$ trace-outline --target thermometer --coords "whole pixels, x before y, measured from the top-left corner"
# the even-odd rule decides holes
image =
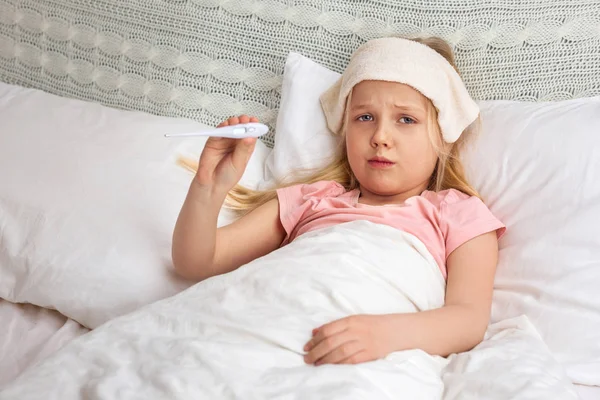
[[[244,124],[241,124],[217,128],[213,129],[181,133],[165,134],[164,137],[182,137],[205,136],[239,139],[250,137],[259,137],[267,133],[269,129],[268,126],[261,123],[248,123]]]

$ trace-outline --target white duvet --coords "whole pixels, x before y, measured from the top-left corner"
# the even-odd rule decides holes
[[[72,342],[54,355],[27,371],[0,394],[0,399],[62,399],[410,399],[578,399],[575,390],[525,317],[505,321],[490,327],[483,343],[470,352],[444,359],[416,350],[393,353],[384,359],[358,365],[328,365],[316,367],[304,363],[302,349],[314,327],[352,314],[414,312],[442,307],[444,298],[445,283],[434,260],[422,243],[414,237],[392,228],[363,221],[355,221],[302,235],[292,243],[229,274],[204,281],[177,295],[111,321]]]

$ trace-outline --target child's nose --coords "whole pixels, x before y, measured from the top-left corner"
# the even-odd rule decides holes
[[[373,135],[372,138],[371,142],[373,147],[377,148],[378,147],[389,147],[390,143],[390,139],[388,134],[386,133],[387,131],[384,125],[383,124],[379,124],[376,129],[376,130]]]

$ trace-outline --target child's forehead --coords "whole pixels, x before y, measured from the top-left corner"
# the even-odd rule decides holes
[[[353,87],[350,100],[353,107],[365,106],[371,103],[380,103],[384,102],[401,107],[405,107],[412,106],[422,108],[429,102],[429,99],[409,85],[397,82],[379,81],[362,81]]]

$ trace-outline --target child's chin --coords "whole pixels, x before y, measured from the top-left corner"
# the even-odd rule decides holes
[[[399,184],[398,179],[393,180],[393,177],[379,176],[370,177],[363,182],[361,180],[361,188],[365,189],[374,194],[380,196],[393,196],[407,191],[407,189],[403,187],[403,185]]]

